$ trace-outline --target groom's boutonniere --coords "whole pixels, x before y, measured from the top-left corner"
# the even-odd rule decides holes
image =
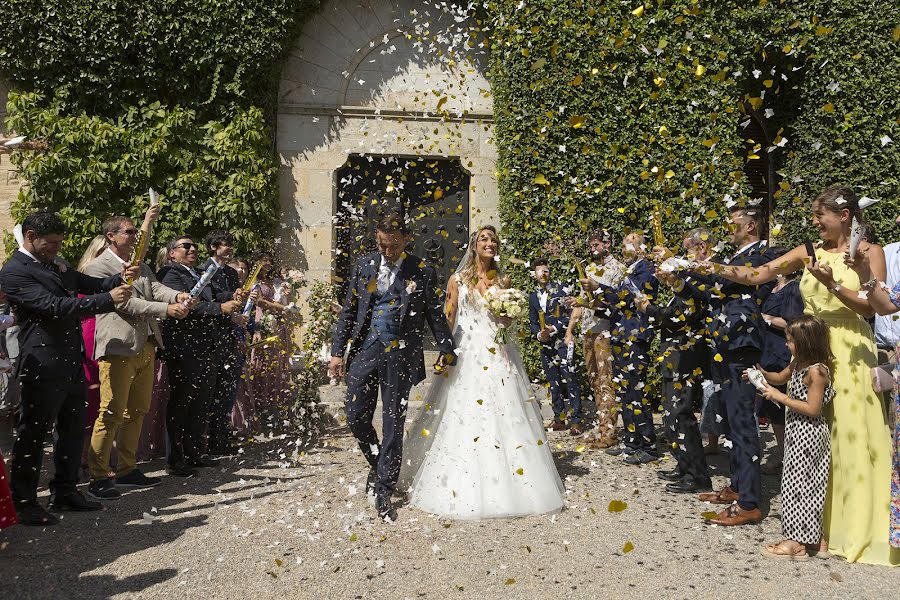
[[[417,286],[415,280],[407,280],[406,283],[406,290],[407,294],[411,294],[416,290]]]

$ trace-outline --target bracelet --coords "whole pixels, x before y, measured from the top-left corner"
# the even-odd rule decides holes
[[[839,283],[835,282],[832,286],[827,288],[832,293],[836,294],[842,290],[843,289],[841,285]]]
[[[873,278],[861,285],[861,289],[865,289],[866,290],[871,291],[878,285],[879,281],[873,277]]]

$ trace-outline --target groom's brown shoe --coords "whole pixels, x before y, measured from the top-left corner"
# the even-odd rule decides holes
[[[553,421],[548,428],[551,431],[565,431],[567,428],[565,424],[559,421]]]
[[[738,494],[731,489],[729,485],[720,490],[709,493],[704,493],[699,495],[699,500],[709,502],[716,504],[731,504],[739,499]]]
[[[764,518],[759,508],[754,508],[749,510],[741,508],[737,502],[717,514],[715,518],[706,519],[707,523],[725,526],[737,526],[759,522]]]

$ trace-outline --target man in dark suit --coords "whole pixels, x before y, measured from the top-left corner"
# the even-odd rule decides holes
[[[84,511],[101,510],[102,504],[86,500],[76,489],[83,442],[84,414],[86,402],[86,383],[83,370],[84,348],[80,323],[80,317],[113,311],[116,304],[131,299],[131,286],[122,285],[122,275],[99,279],[84,275],[57,256],[67,228],[55,213],[40,212],[29,216],[23,222],[24,245],[13,254],[0,272],[0,284],[13,308],[20,327],[18,340],[20,352],[15,374],[22,385],[10,486],[21,523],[32,525],[51,525],[58,521],[37,503],[37,490],[43,453],[43,444],[50,429],[55,425],[58,438],[54,447],[55,474],[50,483],[50,510]],[[137,277],[139,268],[122,269],[126,277]],[[77,293],[89,294],[78,299]]]
[[[167,409],[167,430],[171,444],[167,470],[170,475],[186,477],[194,475],[197,467],[207,467],[213,464],[204,453],[205,446],[203,438],[208,420],[208,409],[216,385],[216,378],[221,360],[221,345],[217,338],[223,335],[219,319],[240,311],[241,302],[233,299],[222,302],[215,301],[212,286],[208,285],[202,290],[196,305],[185,319],[177,320],[167,319],[163,324],[164,356],[168,369],[171,393]],[[161,283],[180,292],[190,292],[203,276],[194,269],[197,262],[197,246],[189,236],[179,236],[168,243],[167,248],[171,264],[166,268],[161,270],[159,276]]]
[[[347,364],[347,422],[370,466],[366,491],[374,496],[379,518],[393,521],[397,517],[389,499],[399,478],[403,441],[403,429],[410,388],[425,378],[423,347],[424,326],[427,320],[441,353],[436,368],[443,369],[455,361],[455,348],[443,309],[443,296],[437,285],[436,271],[419,258],[404,252],[410,240],[405,224],[399,215],[389,213],[378,222],[375,233],[378,251],[359,258],[354,265],[342,310],[334,333],[329,371],[332,377],[340,377],[344,372],[344,355],[349,345]],[[383,407],[383,438],[380,443],[372,423],[380,387]]]
[[[653,304],[644,298],[637,302],[637,306],[659,330],[661,335],[660,362],[663,398],[663,420],[671,452],[677,463],[676,468],[670,471],[658,471],[657,475],[668,482],[665,490],[675,493],[697,493],[711,490],[711,480],[702,445],[700,432],[693,406],[702,402],[702,382],[709,369],[710,355],[705,329],[706,303],[702,296],[685,298],[675,295],[665,306]],[[688,233],[683,243],[686,253],[692,260],[707,260],[714,242],[711,232],[704,228],[697,228]],[[679,279],[674,273],[657,270],[656,278],[673,287],[679,286]]]
[[[763,332],[765,325],[759,308],[775,284],[756,287],[735,283],[721,277],[693,275],[694,282],[686,282],[679,294],[683,297],[703,297],[709,306],[708,329],[712,347],[711,375],[715,388],[710,407],[721,420],[723,432],[733,444],[730,454],[731,481],[729,486],[712,493],[700,495],[700,500],[730,505],[709,522],[727,526],[758,522],[764,518],[759,508],[761,489],[760,459],[761,452],[755,406],[755,388],[742,378],[743,371],[759,362],[764,341]],[[714,259],[714,263],[748,266],[758,266],[771,260],[761,239],[766,219],[761,209],[750,207],[735,207],[730,216],[731,242],[737,250],[728,260]]]
[[[221,315],[215,320],[220,332],[213,341],[219,344],[220,361],[217,366],[216,385],[210,398],[208,428],[208,440],[207,451],[211,456],[235,454],[236,450],[231,440],[230,416],[232,411],[236,388],[239,384],[243,361],[235,327],[245,327],[248,320],[238,310],[230,315]],[[211,282],[213,297],[216,302],[223,303],[232,300],[243,301],[245,295],[239,283],[237,271],[227,264],[232,258],[234,243],[231,233],[221,230],[213,230],[206,236],[206,244],[210,257],[198,268],[201,274],[214,262],[218,268]]]
[[[623,239],[623,258],[627,268],[624,280],[615,287],[604,286],[589,278],[580,280],[582,287],[588,291],[600,291],[595,297],[595,308],[605,306],[610,315],[614,378],[617,398],[620,404],[623,423],[623,445],[605,450],[611,456],[625,455],[625,462],[634,465],[650,463],[659,459],[656,449],[656,437],[652,418],[653,407],[646,399],[644,391],[651,343],[655,333],[655,326],[634,306],[637,299],[646,298],[652,302],[657,293],[659,282],[654,276],[654,265],[644,257],[646,248],[644,235],[639,232],[632,232]]]
[[[533,263],[534,275],[539,287],[529,295],[529,319],[531,331],[540,344],[540,353],[544,371],[550,386],[551,402],[555,418],[549,429],[556,431],[565,430],[568,426],[572,435],[583,434],[582,423],[583,418],[578,375],[574,362],[574,339],[567,336],[572,311],[562,302],[571,293],[558,282],[551,282],[549,265],[547,259],[538,259]],[[540,325],[542,314],[544,326]]]

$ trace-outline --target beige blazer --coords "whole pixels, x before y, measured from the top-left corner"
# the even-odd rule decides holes
[[[133,356],[139,353],[144,347],[151,331],[159,347],[163,347],[163,343],[158,320],[166,318],[168,305],[177,301],[178,292],[158,282],[147,264],[141,264],[141,275],[134,281],[132,298],[126,302],[117,304],[115,312],[96,315],[94,358],[98,360],[107,356]],[[122,272],[122,263],[107,249],[85,268],[85,274],[96,277],[108,277]]]

